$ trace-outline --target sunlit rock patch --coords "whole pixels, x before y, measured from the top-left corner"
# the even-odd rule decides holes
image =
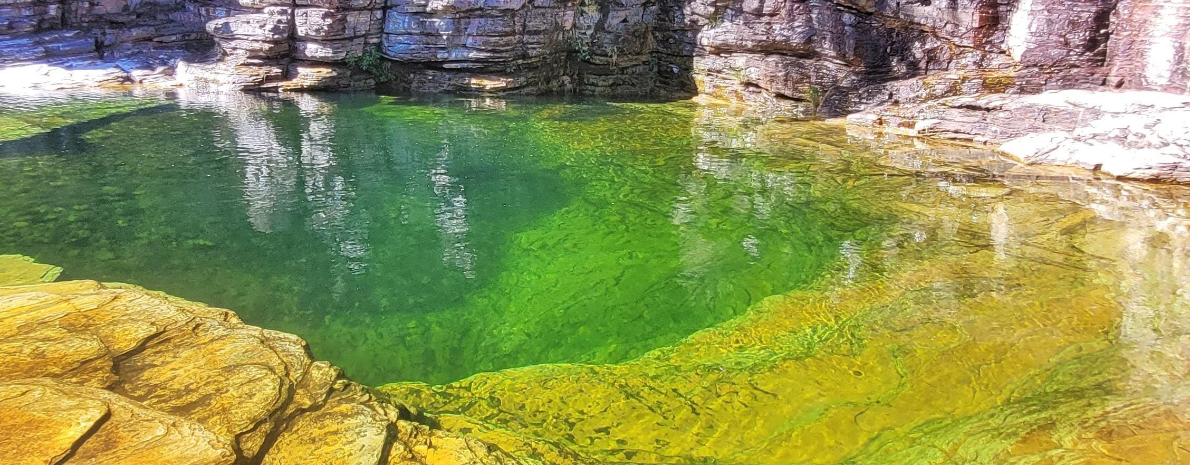
[[[0,438],[0,463],[50,463],[231,464],[250,460],[266,464],[332,464],[505,463],[507,455],[478,441],[443,433],[412,421],[409,411],[375,398],[368,389],[343,378],[339,370],[325,362],[311,361],[305,342],[295,336],[244,325],[233,313],[129,286],[83,281],[31,284],[54,279],[57,269],[12,256],[0,256],[0,373],[0,425],[7,434]]]

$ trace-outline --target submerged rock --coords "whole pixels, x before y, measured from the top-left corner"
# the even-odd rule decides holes
[[[1157,188],[1107,182],[1009,182],[990,186],[1013,190],[973,201],[963,183],[978,188],[983,182],[945,182],[939,175],[936,194],[908,188],[888,190],[888,201],[872,206],[897,216],[895,227],[869,238],[867,246],[842,252],[854,256],[819,285],[766,298],[735,320],[701,331],[674,345],[616,365],[554,364],[481,374],[441,386],[405,382],[380,387],[386,393],[435,414],[445,429],[467,432],[517,454],[530,455],[548,463],[889,464],[1117,463],[1149,464],[1185,462],[1190,419],[1186,414],[1186,344],[1190,318],[1182,269],[1190,243],[1184,200],[1169,199]],[[805,175],[833,177],[828,168]],[[906,177],[905,186],[921,182],[923,177]]]
[[[62,271],[60,268],[48,265],[39,264],[30,258],[17,255],[0,255],[0,286],[21,285],[55,281]]]
[[[31,284],[56,277],[56,268],[5,255],[0,264],[0,304],[0,420],[0,462],[8,464],[45,463],[230,464],[251,460],[266,464],[496,464],[514,462],[510,457],[473,439],[463,439],[413,422],[408,410],[376,397],[326,362],[312,361],[306,343],[295,336],[245,325],[232,313],[126,285],[106,285],[91,281]]]

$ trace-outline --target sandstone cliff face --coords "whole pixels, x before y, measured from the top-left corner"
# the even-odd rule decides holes
[[[1112,37],[1108,51],[1109,84],[1117,87],[1151,89],[1184,94],[1190,93],[1190,3],[1185,0],[1120,0],[1111,18],[1113,24]]]
[[[368,74],[355,71],[343,63],[349,54],[361,54],[380,41],[382,10],[376,0],[243,0],[240,5],[252,9],[251,13],[221,18],[209,22],[206,29],[217,42],[220,59],[213,63],[183,65],[178,71],[185,80],[229,88],[340,89],[371,87],[374,83]]]
[[[618,95],[687,95],[699,93],[803,115],[839,115],[883,105],[920,103],[935,99],[982,93],[1038,93],[1046,90],[1100,87],[1188,92],[1190,62],[1186,62],[1190,3],[1148,0],[948,0],[944,1],[796,0],[389,0],[385,4],[370,0],[305,5],[286,0],[243,0],[241,4],[258,12],[214,21],[208,28],[224,52],[217,74],[239,76],[219,81],[237,87],[335,87],[371,85],[355,76],[354,85],[314,80],[297,81],[301,64],[314,62],[341,81],[352,74],[343,63],[348,53],[361,54],[374,47],[395,64],[392,88],[405,91],[513,93],[571,92]]]
[[[325,362],[313,361],[304,342],[295,336],[245,325],[232,313],[132,287],[84,281],[41,283],[57,276],[57,269],[9,256],[0,257],[0,375],[0,463],[185,464],[493,464],[513,463],[511,458],[477,440],[447,434],[416,423],[409,411],[373,396],[369,390],[344,378],[338,369]]]
[[[23,0],[0,9],[0,31],[22,35],[0,44],[6,62],[91,52],[96,31],[107,30],[110,44],[216,41],[216,60],[188,60],[180,69],[180,80],[249,89],[332,89],[373,87],[371,76],[347,64],[349,56],[380,53],[393,64],[390,89],[423,92],[533,93],[560,92],[624,95],[689,95],[697,92],[799,114],[839,115],[883,105],[920,103],[934,99],[981,93],[1038,93],[1046,90],[1095,87],[1190,92],[1190,3],[1183,0],[391,0],[187,0],[82,2],[75,0]],[[59,32],[57,37],[27,36]]]

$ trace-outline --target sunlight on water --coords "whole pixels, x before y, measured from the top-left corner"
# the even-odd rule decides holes
[[[764,297],[806,285],[837,255],[843,242],[873,226],[875,218],[857,216],[850,205],[804,190],[793,175],[759,173],[742,158],[717,158],[690,136],[694,105],[532,102],[492,105],[490,99],[418,103],[364,96],[266,98],[248,94],[179,93],[176,98],[64,99],[14,113],[30,122],[66,106],[100,109],[140,106],[168,109],[148,116],[125,111],[88,119],[1,144],[5,199],[0,216],[13,226],[0,230],[0,250],[19,252],[65,268],[66,276],[133,283],[235,310],[249,323],[299,334],[310,342],[316,356],[334,361],[355,378],[368,383],[408,380],[446,382],[484,371],[550,362],[620,362],[673,343],[693,332],[731,318]]]
[[[342,366],[350,376],[381,388],[398,402],[435,414],[442,427],[478,436],[522,457],[551,463],[896,464],[945,463],[1190,463],[1190,260],[1190,189],[1090,179],[1083,173],[1020,166],[987,152],[889,139],[829,124],[782,121],[694,103],[465,99],[417,101],[363,95],[270,97],[180,92],[169,97],[108,96],[11,101],[0,133],[0,253],[19,253],[65,268],[64,277],[128,282],[235,310],[249,323],[307,338],[316,356]]]

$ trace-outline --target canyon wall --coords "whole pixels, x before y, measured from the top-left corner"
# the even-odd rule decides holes
[[[260,12],[216,20],[209,29],[223,50],[223,65],[253,66],[253,81],[240,86],[323,87],[356,86],[360,80],[321,81],[304,79],[302,62],[320,62],[343,77],[353,73],[344,63],[347,54],[381,53],[392,65],[385,87],[418,92],[580,93],[606,95],[663,95],[700,93],[803,114],[839,115],[882,105],[919,103],[940,98],[981,93],[1037,93],[1045,90],[1098,87],[1190,92],[1190,2],[1179,0],[569,0],[390,0],[384,5],[371,0],[242,0],[243,6],[258,8]]]
[[[228,0],[5,0],[0,3],[0,66],[25,61],[96,54],[99,47],[110,53],[131,47],[148,48],[183,48],[200,49],[210,44],[210,37],[204,30],[204,24],[214,18],[236,14],[244,10],[238,5]]]
[[[1035,93],[1055,89],[1088,88],[1148,89],[1183,94],[1190,92],[1190,0],[238,0],[11,0],[0,8],[0,31],[13,34],[2,39],[0,63],[70,53],[91,53],[94,36],[111,44],[216,43],[211,55],[185,60],[178,68],[180,80],[243,89],[330,89],[382,87],[399,92],[568,93],[659,96],[703,94],[799,114],[839,115],[892,104],[914,104],[942,98],[983,93]]]

